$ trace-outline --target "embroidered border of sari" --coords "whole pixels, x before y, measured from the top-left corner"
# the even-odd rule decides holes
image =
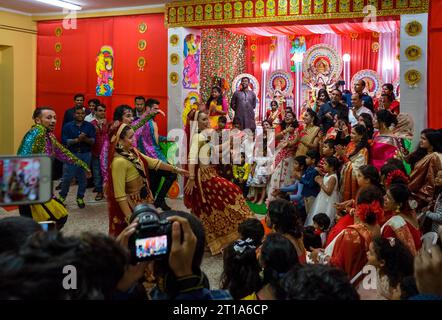
[[[408,247],[413,256],[416,256],[417,252],[417,249],[415,245],[413,237],[410,231],[404,218],[398,215],[396,215],[391,218],[382,226],[381,231],[382,236],[384,237],[385,226],[388,226],[392,228],[396,236],[402,243]]]
[[[346,201],[348,200],[355,199],[359,188],[356,177],[356,172],[362,165],[366,165],[368,162],[368,150],[365,148],[363,148],[355,155],[349,158],[349,159],[344,165],[341,171],[341,189],[342,201]],[[350,146],[347,150],[347,155],[352,153],[348,151],[350,151],[354,146]]]

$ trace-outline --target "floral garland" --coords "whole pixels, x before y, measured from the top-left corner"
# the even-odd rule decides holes
[[[378,222],[383,221],[384,217],[384,211],[379,201],[375,200],[370,204],[358,204],[355,213],[361,221],[365,222],[367,218],[368,215],[373,214],[375,215],[377,223]]]
[[[408,176],[402,171],[398,169],[387,174],[387,176],[385,180],[385,187],[387,188],[392,184],[392,180],[396,178],[400,178],[402,179],[404,184],[408,184],[409,180]]]

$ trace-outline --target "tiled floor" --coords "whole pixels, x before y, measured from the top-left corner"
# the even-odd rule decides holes
[[[108,214],[107,203],[105,200],[98,202],[94,201],[95,195],[90,189],[87,190],[85,198],[86,207],[83,209],[79,209],[75,200],[76,190],[76,186],[72,186],[66,201],[69,212],[69,218],[62,232],[68,235],[77,235],[87,231],[106,233],[108,232]],[[209,278],[212,288],[218,288],[220,276],[222,271],[222,259],[221,255],[215,256],[211,256],[210,253],[206,252],[203,262],[202,268]],[[170,207],[175,210],[189,211],[184,205],[182,199],[167,199],[167,202]],[[2,208],[0,208],[0,219],[9,216],[18,216],[18,210],[7,212]]]

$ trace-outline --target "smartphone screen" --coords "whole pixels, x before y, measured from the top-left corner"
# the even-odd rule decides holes
[[[45,221],[43,222],[39,222],[40,225],[44,232],[46,232],[51,231],[56,229],[56,223],[53,221]]]
[[[167,254],[168,242],[167,235],[161,235],[159,236],[151,237],[139,239],[136,239],[135,243],[136,257],[140,259],[159,256]]]
[[[20,204],[30,204],[43,203],[49,201],[52,195],[52,183],[51,178],[52,166],[52,162],[50,158],[46,156],[31,156],[29,157],[0,157],[0,205],[6,206]]]

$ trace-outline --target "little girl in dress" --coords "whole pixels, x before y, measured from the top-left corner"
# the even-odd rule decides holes
[[[314,180],[319,184],[321,188],[320,192],[316,198],[312,207],[311,211],[306,219],[305,226],[309,226],[313,225],[313,218],[316,214],[321,213],[325,213],[329,217],[331,222],[333,223],[335,219],[336,214],[336,210],[334,204],[340,201],[337,172],[338,172],[340,165],[339,160],[335,157],[329,157],[325,159],[324,170],[326,173],[324,177],[318,176]]]

